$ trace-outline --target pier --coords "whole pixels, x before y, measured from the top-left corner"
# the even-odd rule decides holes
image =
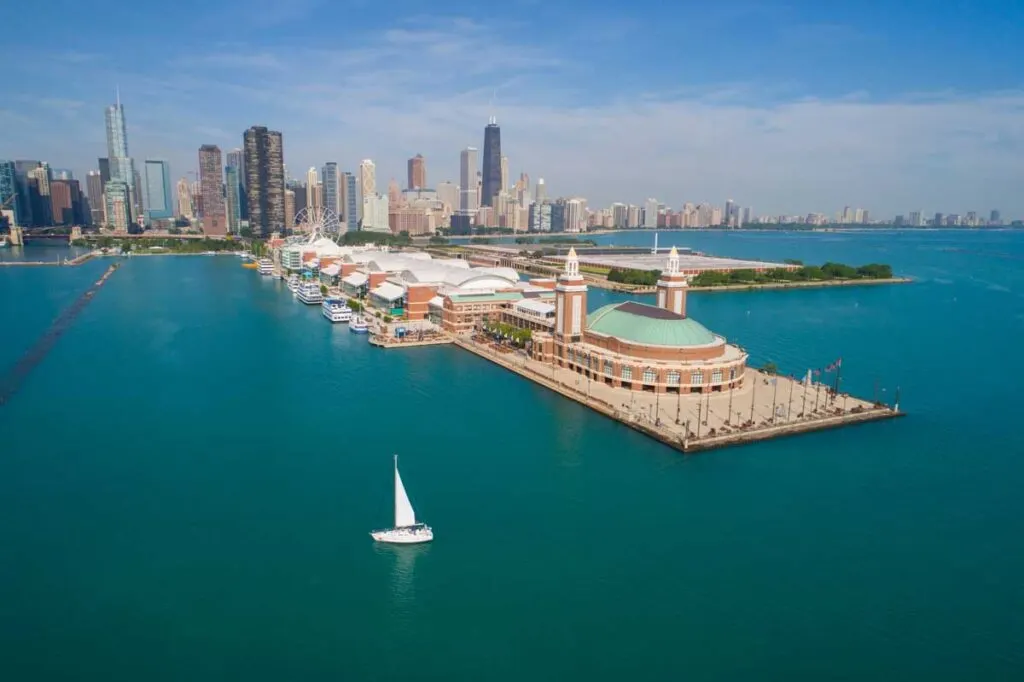
[[[63,333],[69,329],[77,317],[93,299],[97,291],[103,286],[120,264],[115,263],[108,268],[98,280],[66,309],[62,312],[49,328],[28,350],[10,370],[0,378],[0,406],[6,404],[17,392],[33,369],[47,356]]]
[[[698,394],[673,394],[644,392],[612,387],[568,369],[532,360],[523,354],[479,338],[459,337],[452,340],[454,344],[651,437],[683,453],[691,453],[903,416],[898,407],[875,403],[841,393],[835,395],[823,384],[808,384],[788,377],[769,374],[749,367],[744,385],[736,390]]]

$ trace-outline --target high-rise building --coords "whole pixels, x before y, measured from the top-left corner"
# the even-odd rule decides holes
[[[425,159],[421,154],[417,154],[416,156],[408,160],[408,180],[407,189],[423,189],[427,188]]]
[[[101,178],[102,185],[104,185],[111,179],[110,172],[110,165],[109,158],[106,157],[98,158],[98,166]]]
[[[998,226],[1002,224],[1001,215],[999,210],[993,209],[990,213],[989,224]]]
[[[80,205],[80,192],[77,181],[71,180],[54,179],[50,183],[51,213],[54,225],[72,225],[80,223],[77,209]]]
[[[341,189],[342,195],[342,228],[346,231],[355,231],[359,229],[359,210],[357,184],[357,180],[354,174],[345,171],[342,175]]]
[[[92,170],[87,173],[86,182],[86,191],[88,196],[90,208],[90,224],[94,226],[100,226],[105,224],[104,215],[103,188],[101,171],[96,170]]]
[[[53,220],[51,190],[50,185],[52,179],[49,166],[46,162],[39,162],[37,166],[27,172],[27,178],[29,185],[29,195],[32,206],[32,212],[35,226],[50,226],[54,224]]]
[[[544,200],[547,198],[546,187],[545,182],[543,178],[538,178],[535,189],[535,200],[539,202]]]
[[[296,195],[295,191],[286,188],[284,201],[285,205],[285,225],[286,229],[294,229],[295,225],[296,207]]]
[[[136,184],[136,173],[133,160],[129,155],[124,111],[118,95],[115,104],[107,107],[105,115],[108,159],[110,180],[124,183],[128,191],[128,200],[124,209],[127,213],[127,223],[131,225],[134,217],[132,211],[140,200],[137,196],[139,188]]]
[[[466,212],[475,211],[478,207],[477,166],[477,148],[468,147],[460,153],[460,197],[459,210]]]
[[[649,198],[645,201],[643,220],[643,227],[648,228],[654,228],[658,227],[658,222],[659,204],[657,200],[653,198]],[[731,199],[729,203],[731,205]]]
[[[22,225],[23,213],[19,199],[17,176],[14,161],[2,160],[0,164],[0,211],[10,211],[15,225]]]
[[[202,218],[203,232],[208,235],[227,235],[227,216],[222,189],[223,168],[221,151],[217,145],[207,145],[200,146],[199,157],[200,189],[203,207]]]
[[[131,226],[130,213],[131,194],[128,183],[121,180],[112,179],[105,185],[104,190],[106,209],[106,225],[119,232],[127,232]]]
[[[183,177],[177,182],[177,215],[188,220],[192,220],[195,216],[194,206],[190,184],[187,179]]]
[[[169,163],[164,160],[146,159],[144,163],[145,175],[145,203],[147,207],[147,214],[150,220],[163,220],[172,218],[174,213],[171,187]]]
[[[913,211],[909,213],[909,218],[908,222],[910,226],[918,227],[923,225],[922,215],[922,211]]]
[[[364,196],[363,201],[363,209],[362,230],[385,232],[390,232],[389,213],[389,203],[387,197],[378,194],[374,194],[369,196]]]
[[[459,208],[460,194],[458,186],[451,182],[445,181],[437,185],[436,190],[437,198],[442,202],[445,212],[450,213]]]
[[[360,198],[364,199],[376,194],[376,188],[375,165],[373,161],[369,159],[365,159],[360,163],[359,172],[359,190]]]
[[[324,227],[327,232],[335,233],[339,231],[340,199],[340,189],[337,162],[327,162],[323,167],[321,172],[323,203],[324,208],[329,212]]]
[[[239,179],[240,172],[238,166],[229,165],[225,166],[225,195],[227,228],[230,233],[239,234],[241,229],[241,183]],[[237,156],[231,160],[237,161]],[[227,154],[230,158],[233,153]]]
[[[484,140],[482,170],[483,177],[481,202],[481,206],[493,206],[495,198],[502,187],[500,128],[497,123],[496,117],[492,116],[484,132]]]
[[[564,224],[566,232],[584,232],[586,229],[586,200],[581,198],[574,198],[565,202]]]
[[[500,167],[501,171],[500,192],[509,189],[509,182],[510,178],[508,157],[502,154]]]
[[[283,142],[281,133],[262,126],[253,126],[244,133],[244,156],[245,184],[250,227],[254,234],[264,238],[275,232],[284,231],[284,197],[285,183],[283,159]]]
[[[245,176],[244,153],[241,148],[236,148],[225,155],[225,167],[230,166],[237,169],[238,183],[237,193],[239,200],[239,214],[241,220],[247,218],[247,212],[245,190]],[[229,222],[230,220],[230,210],[229,212]]]
[[[310,167],[307,172],[306,177],[306,197],[305,201],[308,211],[318,211],[322,206],[322,194],[320,186],[320,179],[315,167]]]
[[[529,209],[528,224],[528,229],[532,232],[551,232],[551,204],[545,201],[539,199],[532,203]]]

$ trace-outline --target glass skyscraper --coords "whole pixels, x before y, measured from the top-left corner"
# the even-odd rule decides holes
[[[324,208],[331,212],[324,227],[327,232],[338,232],[339,228],[338,218],[341,214],[341,207],[339,201],[339,187],[338,167],[336,162],[328,162],[322,167],[321,176]]]
[[[489,123],[485,128],[482,167],[482,189],[481,206],[493,206],[495,198],[502,188],[502,183],[500,130],[495,117],[491,117]]]
[[[225,190],[227,210],[228,231],[237,234],[241,231],[241,196],[240,173],[238,167],[231,165],[225,166]],[[229,160],[231,157],[231,153],[229,153]]]
[[[150,220],[165,220],[173,217],[173,197],[171,189],[170,170],[168,161],[148,159],[144,163],[145,173],[144,190],[145,196],[146,212]]]
[[[344,172],[342,178],[342,183],[341,188],[343,200],[342,202],[343,212],[342,217],[346,231],[354,231],[358,230],[359,210],[359,197],[358,197],[356,176],[348,172]]]
[[[283,142],[281,133],[262,126],[253,126],[245,132],[243,137],[245,183],[250,228],[255,236],[268,237],[275,232],[283,232],[285,228],[284,196],[285,184],[283,157]]]
[[[111,199],[107,199],[107,216],[109,222],[112,216],[117,216],[118,222],[122,222],[121,210],[125,211],[124,218],[125,229],[133,223],[132,208],[139,202],[134,195],[137,191],[135,180],[136,176],[133,160],[129,157],[124,110],[118,96],[116,103],[106,108],[106,134],[110,180],[106,184],[117,182],[123,184],[124,188],[118,187],[112,188],[119,202],[123,193],[127,193],[127,202],[123,209],[114,210]],[[110,193],[105,186],[104,193]]]

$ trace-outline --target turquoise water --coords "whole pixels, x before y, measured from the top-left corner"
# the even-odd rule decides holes
[[[660,238],[722,255],[888,263],[919,280],[914,285],[782,292],[692,294],[689,311],[702,322],[794,373],[844,357],[844,385],[861,394],[901,387],[905,419],[686,457],[455,348],[381,351],[293,301],[282,285],[242,269],[233,257],[134,258],[121,267],[0,415],[0,646],[6,679],[17,680],[565,680],[714,680],[1013,679],[1024,674],[1023,435],[1019,429],[1019,341],[1024,331],[1024,233],[891,233],[863,234],[662,234]],[[92,262],[83,268],[0,269],[0,367],[9,367],[106,265]],[[397,451],[413,503],[438,536],[430,547],[375,548],[366,533],[391,519],[390,454]],[[591,308],[614,297],[592,291]]]

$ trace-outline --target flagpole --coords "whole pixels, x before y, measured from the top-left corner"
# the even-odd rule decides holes
[[[777,384],[778,376],[776,375],[772,377],[773,387],[773,399],[771,417],[771,423],[774,424],[776,420],[776,412]]]
[[[806,410],[807,394],[807,390],[808,386],[805,385],[803,391],[803,399],[801,411],[801,417],[806,418]]]
[[[755,370],[753,385],[752,390],[752,399],[750,411],[750,422],[753,423],[754,415],[754,408],[756,395],[756,391],[757,381],[759,377],[759,373]]]
[[[796,383],[794,377],[791,381],[787,411],[786,417],[787,421],[791,421],[791,412],[794,384]]]
[[[817,412],[819,403],[821,382],[817,382],[816,385],[816,391],[815,406],[814,410]]]

